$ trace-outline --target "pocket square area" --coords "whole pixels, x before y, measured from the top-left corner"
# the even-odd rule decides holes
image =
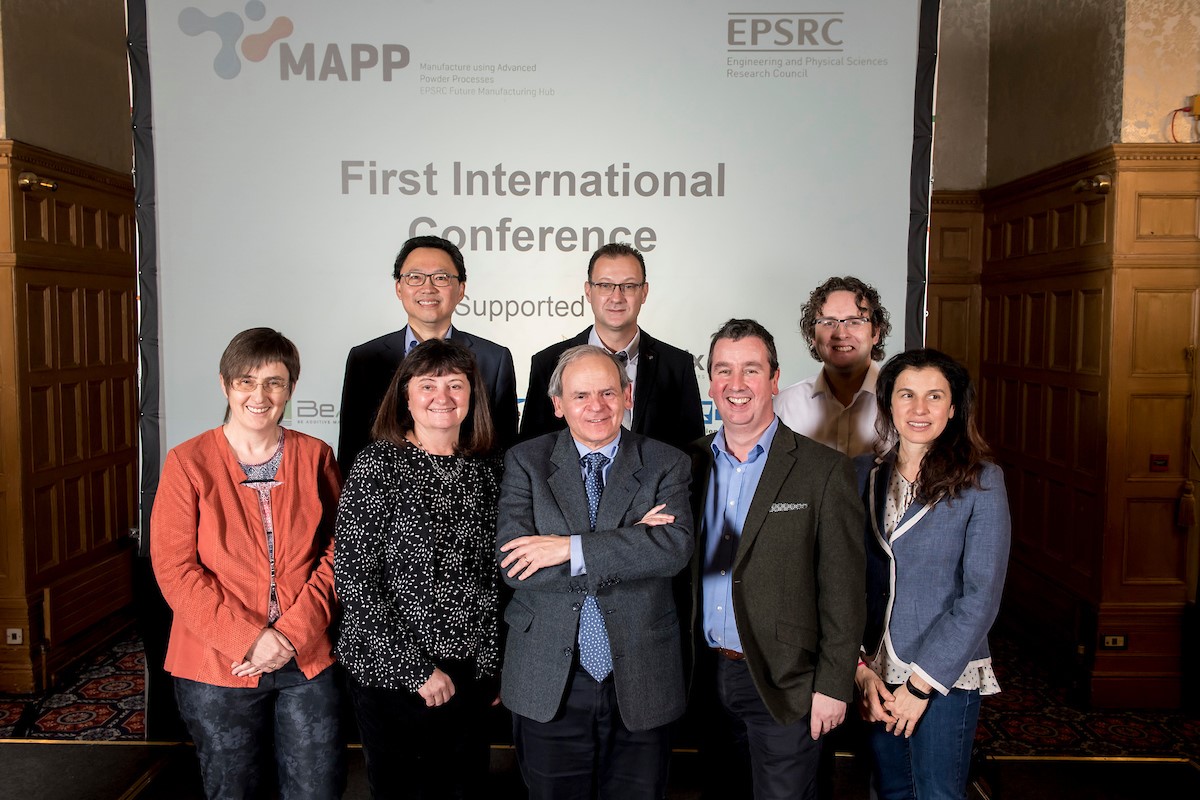
[[[808,503],[774,503],[770,506],[769,513],[786,512],[804,510],[808,508]]]

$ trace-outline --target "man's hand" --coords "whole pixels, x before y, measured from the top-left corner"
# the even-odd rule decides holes
[[[519,580],[525,580],[542,568],[560,565],[570,560],[570,536],[544,535],[531,535],[516,538],[502,545],[500,550],[507,554],[500,564],[501,569],[508,569],[507,577],[515,577]]]
[[[666,507],[665,503],[656,506],[649,510],[637,524],[643,524],[651,527],[669,524],[675,522],[675,515],[667,513],[659,513]]]
[[[425,700],[427,707],[435,707],[447,703],[455,693],[455,688],[451,679],[446,673],[435,667],[432,674],[418,691],[419,696]]]
[[[812,705],[810,715],[810,732],[812,740],[816,740],[830,731],[845,720],[846,703],[815,691],[812,698]]]

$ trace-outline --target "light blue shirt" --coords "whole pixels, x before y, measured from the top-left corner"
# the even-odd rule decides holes
[[[586,467],[582,460],[587,455],[593,452],[599,452],[606,456],[609,460],[602,468],[601,474],[603,482],[607,485],[608,475],[620,444],[621,435],[618,430],[618,435],[611,443],[594,451],[581,444],[577,440],[573,440],[580,457],[581,478],[586,481]],[[577,576],[586,574],[586,565],[583,554],[580,534],[574,534],[569,537],[571,576]]]
[[[410,324],[405,326],[405,356],[417,345],[421,343],[416,337]],[[444,339],[451,340],[454,329],[451,324]]]
[[[749,452],[744,463],[728,453],[723,428],[718,432],[711,444],[715,463],[707,487],[703,517],[705,552],[702,579],[702,621],[704,633],[709,646],[742,652],[742,647],[733,611],[732,584],[732,569],[745,520],[767,460],[767,455],[779,424],[776,416]]]

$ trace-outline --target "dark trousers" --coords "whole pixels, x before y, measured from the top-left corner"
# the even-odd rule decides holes
[[[361,737],[371,795],[377,800],[396,798],[485,798],[490,756],[485,713],[495,696],[494,683],[475,681],[473,663],[445,663],[440,665],[454,683],[455,693],[448,703],[430,708],[417,693],[361,685],[350,676],[350,690]]]
[[[665,795],[669,749],[668,725],[641,731],[630,731],[621,720],[612,676],[598,683],[583,668],[576,668],[570,678],[561,709],[554,719],[543,723],[513,713],[514,740],[522,774],[529,791],[529,800],[588,800],[592,798],[630,800],[658,800]]]
[[[330,667],[309,681],[292,661],[276,672],[260,676],[258,688],[219,687],[176,677],[175,688],[178,707],[195,744],[208,800],[238,800],[257,797],[264,758],[272,740],[281,800],[327,800],[341,796],[345,786],[344,750],[339,729],[339,694]]]
[[[734,779],[718,789],[725,797],[752,797],[756,800],[814,800],[817,796],[817,776],[823,741],[811,739],[809,715],[786,726],[775,721],[761,699],[745,661],[732,661],[720,656],[713,656],[716,662],[713,674],[718,711],[713,722],[715,729],[704,746],[704,760]],[[746,775],[752,785],[752,793],[746,783]]]

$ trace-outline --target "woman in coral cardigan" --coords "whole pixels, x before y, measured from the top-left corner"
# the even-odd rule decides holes
[[[337,798],[345,781],[329,626],[334,612],[332,527],[341,481],[332,450],[322,441],[279,426],[300,372],[299,355],[293,343],[273,329],[254,328],[235,335],[220,360],[220,385],[228,401],[225,424],[174,447],[167,455],[151,519],[151,556],[159,585],[174,614],[165,667],[174,677],[178,705],[195,743],[208,798],[257,797],[261,762],[273,737],[280,798]]]

